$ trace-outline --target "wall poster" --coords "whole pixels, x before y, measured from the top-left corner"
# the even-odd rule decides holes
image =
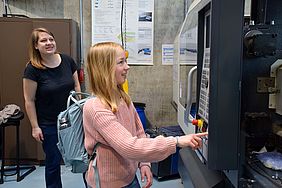
[[[123,24],[122,29],[123,27],[124,42],[124,46],[129,53],[128,64],[135,65],[153,65],[153,30],[154,22],[153,18],[154,10],[154,0],[124,0]],[[112,41],[117,43],[122,44],[121,25],[121,18],[122,0],[92,0],[92,45],[101,42]]]

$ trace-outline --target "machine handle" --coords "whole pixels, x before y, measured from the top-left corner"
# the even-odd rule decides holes
[[[192,94],[193,78],[195,71],[196,73],[197,67],[198,66],[194,66],[189,72],[187,76],[188,78],[187,77],[188,82],[187,87],[187,103],[186,110],[187,114],[186,112],[186,117],[184,118],[188,118],[187,119],[190,124],[193,120],[193,118],[190,113],[192,104]]]

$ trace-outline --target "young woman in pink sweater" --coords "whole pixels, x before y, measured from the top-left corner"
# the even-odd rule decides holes
[[[150,166],[150,162],[160,161],[172,154],[176,152],[176,147],[186,147],[190,146],[194,149],[201,147],[202,143],[201,137],[206,136],[207,133],[192,134],[178,137],[167,137],[159,136],[155,138],[147,138],[144,132],[142,124],[130,98],[123,90],[122,85],[125,81],[129,68],[123,47],[118,44],[111,42],[99,43],[91,47],[87,57],[87,69],[89,80],[89,86],[91,91],[97,98],[89,99],[85,104],[83,110],[83,116],[85,136],[85,146],[89,154],[92,154],[95,144],[100,143],[97,149],[96,163],[98,168],[99,180],[100,187],[105,188],[119,188],[123,187],[130,188],[138,188],[140,186],[136,177],[136,172],[139,167],[142,182],[146,182],[144,186],[146,188],[151,187],[153,180]],[[97,187],[98,183],[95,179],[95,174],[97,174],[92,166],[91,161],[87,175],[87,183],[93,188]]]

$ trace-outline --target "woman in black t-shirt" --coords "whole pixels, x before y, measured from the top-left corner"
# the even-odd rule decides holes
[[[38,28],[33,30],[31,36],[29,44],[29,56],[30,60],[25,69],[23,79],[23,87],[26,111],[32,127],[32,135],[37,141],[42,143],[43,149],[45,153],[45,180],[47,188],[62,188],[60,169],[61,155],[56,145],[58,140],[57,133],[57,117],[60,112],[66,109],[67,98],[71,90],[80,91],[80,85],[78,79],[77,66],[72,58],[63,54],[57,53],[56,44],[53,34],[44,28]]]

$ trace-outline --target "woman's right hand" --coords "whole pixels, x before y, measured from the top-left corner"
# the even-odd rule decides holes
[[[202,147],[202,137],[204,137],[208,135],[208,133],[206,132],[202,133],[190,134],[187,135],[181,136],[178,138],[178,147],[190,147],[194,150]]]
[[[32,128],[32,135],[36,141],[43,143],[41,142],[44,140],[43,135],[41,128],[37,127],[36,128]]]

